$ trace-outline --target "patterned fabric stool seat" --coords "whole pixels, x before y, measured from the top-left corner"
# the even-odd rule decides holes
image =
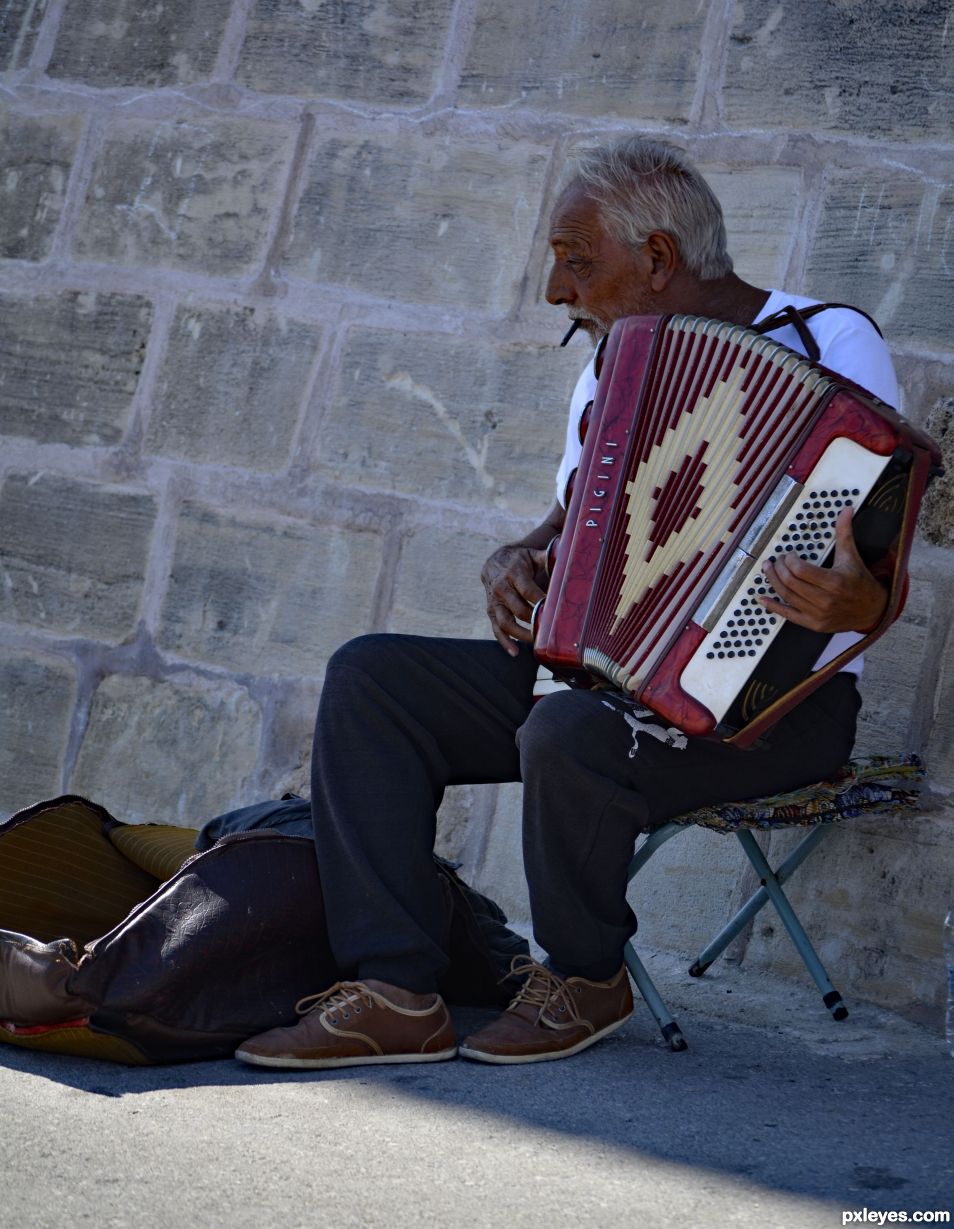
[[[725,835],[734,832],[762,885],[689,967],[690,976],[701,976],[756,914],[771,900],[835,1020],[844,1019],[848,1013],[781,887],[837,821],[868,815],[883,817],[916,810],[924,768],[917,754],[898,757],[876,756],[852,760],[835,778],[788,793],[699,809],[671,820],[646,836],[629,865],[628,880],[632,880],[661,846],[680,833],[699,826]],[[672,1050],[685,1050],[688,1045],[631,943],[626,944],[625,957],[628,969]],[[775,870],[770,867],[752,832],[802,826],[810,830]]]

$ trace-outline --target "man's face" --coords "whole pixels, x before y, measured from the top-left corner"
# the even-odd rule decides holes
[[[569,187],[558,200],[551,217],[550,236],[553,264],[547,283],[546,298],[552,304],[566,306],[571,319],[577,319],[595,342],[619,319],[628,315],[645,314],[653,311],[652,294],[649,284],[652,262],[646,253],[635,253],[610,236],[604,228],[597,203],[577,184]]]

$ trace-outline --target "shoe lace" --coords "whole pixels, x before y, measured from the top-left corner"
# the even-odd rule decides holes
[[[508,1011],[523,1003],[537,1009],[538,1022],[546,1011],[551,1009],[561,1014],[565,1013],[571,1020],[580,1021],[580,1016],[565,981],[556,974],[530,957],[515,956],[512,961],[509,976],[518,977],[522,976],[526,979],[510,1003]]]
[[[295,1005],[295,1010],[298,1015],[303,1016],[321,1010],[328,1012],[331,1017],[340,1012],[344,1019],[348,1019],[352,1011],[356,1014],[360,1014],[363,1005],[370,1009],[373,1005],[373,995],[366,985],[358,982],[339,982],[323,992],[302,997]]]

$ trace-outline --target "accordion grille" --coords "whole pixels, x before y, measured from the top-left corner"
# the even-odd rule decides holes
[[[783,474],[796,444],[813,422],[833,380],[789,349],[740,327],[694,317],[674,316],[666,323],[654,351],[628,441],[622,497],[609,531],[585,636],[588,653],[614,663],[617,681],[631,688],[654,665],[669,640],[694,610],[736,543]]]

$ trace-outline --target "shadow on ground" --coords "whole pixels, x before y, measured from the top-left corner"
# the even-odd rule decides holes
[[[830,1201],[833,1206],[905,1210],[950,1208],[954,1149],[954,1065],[938,1038],[875,1009],[856,1009],[855,1033],[843,1032],[818,1009],[809,992],[796,988],[797,1003],[763,1000],[762,1021],[747,1024],[744,1002],[727,1014],[710,1005],[733,990],[729,973],[681,1016],[692,1046],[688,1053],[672,1054],[659,1040],[650,1017],[641,1006],[626,1027],[571,1061],[494,1068],[461,1060],[439,1064],[365,1067],[326,1072],[276,1072],[228,1060],[157,1068],[126,1068],[100,1062],[39,1055],[4,1047],[0,1063],[11,1071],[57,1083],[97,1098],[135,1098],[149,1093],[220,1088],[234,1090],[238,1107],[244,1092],[275,1085],[326,1093],[337,1088],[350,1109],[390,1099],[446,1113],[481,1120],[490,1135],[499,1124],[566,1137],[742,1181],[768,1190]],[[479,1025],[488,1013],[455,1012],[460,1036]],[[812,1024],[806,1031],[792,1025],[792,1011],[806,1012]]]

